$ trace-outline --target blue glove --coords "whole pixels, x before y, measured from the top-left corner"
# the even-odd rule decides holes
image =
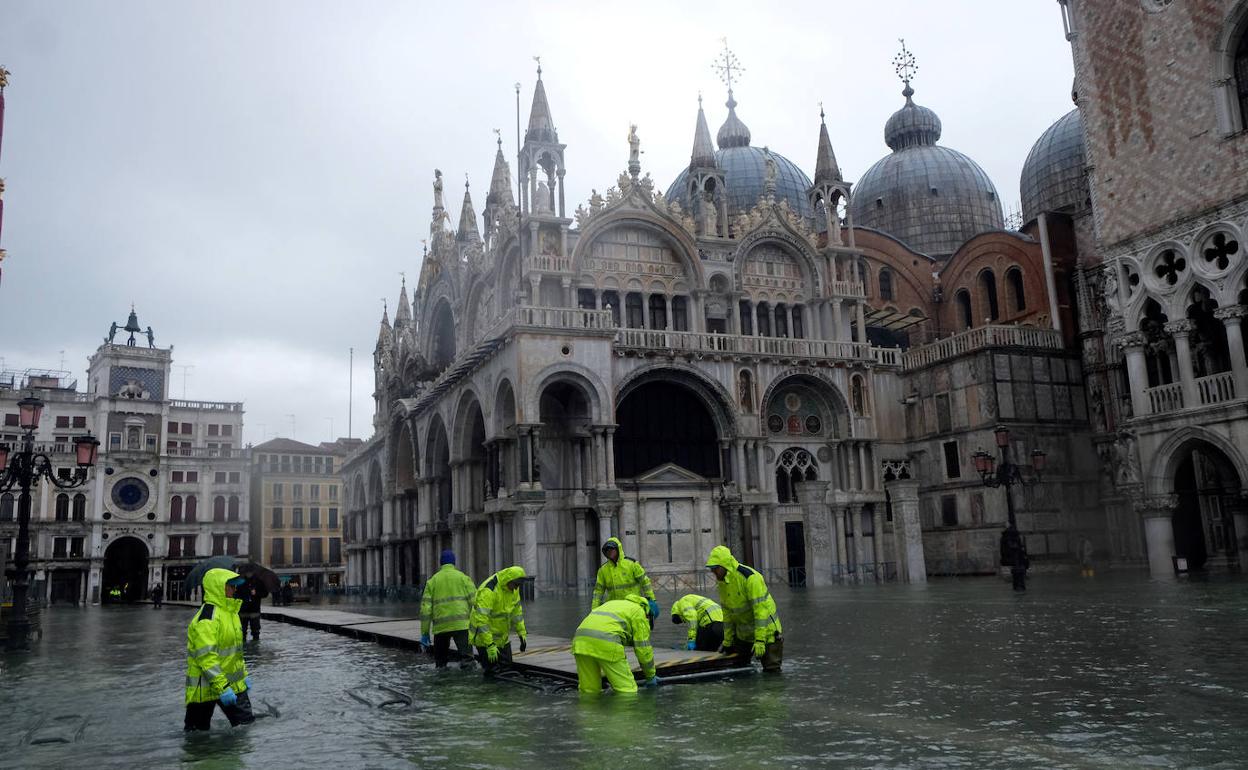
[[[695,641],[688,641],[686,644],[685,649],[690,651],[694,650],[696,645]]]
[[[422,634],[420,638],[420,642],[422,646],[427,647],[431,647],[431,642],[429,634]]]
[[[250,690],[253,686],[250,679],[250,676],[246,676],[244,679],[244,685],[246,690]]]
[[[649,601],[649,606],[650,612],[652,617],[658,618],[660,613],[660,606],[655,600],[651,599]]]
[[[660,682],[660,678],[656,675],[646,681],[644,686],[648,688],[651,687],[655,687],[659,686]]]
[[[237,696],[231,687],[227,687],[222,693],[218,700],[225,706],[234,706],[237,701]]]

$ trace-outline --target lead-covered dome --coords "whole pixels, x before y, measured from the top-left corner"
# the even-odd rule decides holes
[[[1073,213],[1086,209],[1090,196],[1086,174],[1086,156],[1080,111],[1076,108],[1050,126],[1034,144],[1025,162],[1020,179],[1021,204],[1024,221],[1030,222],[1043,212]]]
[[[714,153],[717,166],[723,171],[727,190],[729,216],[750,211],[763,195],[766,173],[766,151],[761,148],[746,146],[721,148]],[[813,215],[806,194],[812,184],[809,178],[796,164],[774,151],[769,151],[776,165],[776,200],[786,199],[793,210],[806,217]],[[677,200],[685,210],[690,210],[689,191],[689,169],[685,168],[674,180],[666,194],[668,200]]]
[[[936,144],[941,135],[941,121],[933,110],[913,103],[913,91],[908,85],[905,90],[906,104],[889,118],[885,126],[885,140],[893,152],[870,167],[857,182],[851,204],[854,225],[874,228],[895,237],[917,251],[936,257],[950,255],[971,238],[982,232],[1003,229],[1004,219],[997,191],[988,176],[976,162],[958,151]]]

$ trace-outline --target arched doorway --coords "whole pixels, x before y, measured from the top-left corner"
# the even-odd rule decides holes
[[[682,384],[665,380],[656,380],[641,384],[626,394],[617,409],[617,431],[614,442],[616,477],[624,479],[633,478],[669,462],[707,478],[722,478],[717,430],[711,413],[700,396]]]
[[[1204,441],[1194,441],[1177,450],[1174,490],[1178,498],[1178,504],[1172,516],[1175,556],[1186,560],[1188,570],[1200,570],[1209,567],[1224,567],[1239,560],[1236,518],[1243,524],[1243,515],[1240,511],[1240,497],[1241,481],[1232,462],[1221,450]]]
[[[111,590],[115,587],[122,589],[122,601],[130,602],[142,599],[146,592],[149,553],[146,544],[137,538],[128,536],[115,539],[105,550],[101,602],[106,603],[112,602]]]

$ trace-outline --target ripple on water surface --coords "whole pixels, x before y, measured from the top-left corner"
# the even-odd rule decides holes
[[[44,637],[31,655],[0,659],[0,767],[166,767],[188,762],[204,767],[560,767],[747,766],[1008,767],[1237,766],[1248,749],[1248,669],[1234,652],[1248,647],[1248,581],[1157,583],[1130,577],[1077,579],[1039,577],[1023,597],[992,579],[935,581],[923,587],[869,586],[796,592],[773,586],[786,630],[785,674],[660,688],[632,698],[579,699],[574,692],[552,695],[521,687],[483,683],[476,672],[436,671],[426,657],[304,628],[266,621],[261,643],[246,646],[258,711],[266,715],[250,728],[230,730],[219,716],[211,733],[187,736],[181,732],[185,630],[192,608],[53,608],[44,614]],[[567,636],[585,610],[584,599],[539,600],[528,608],[528,625],[536,633]],[[656,645],[682,642],[682,628],[663,621],[656,628]],[[371,604],[352,609],[410,618],[412,606]],[[77,742],[30,744],[31,735],[71,740],[80,731]]]

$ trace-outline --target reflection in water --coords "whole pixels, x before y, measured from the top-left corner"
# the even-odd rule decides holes
[[[1176,583],[1121,576],[1086,580],[1040,576],[1023,597],[993,579],[937,581],[925,587],[873,586],[776,593],[786,630],[786,662],[783,676],[746,675],[723,681],[667,686],[629,698],[580,699],[574,691],[550,696],[527,688],[483,682],[478,672],[436,671],[427,657],[298,627],[269,622],[263,642],[246,647],[258,711],[268,714],[251,727],[231,730],[218,715],[212,733],[186,736],[181,732],[185,629],[193,607],[53,609],[44,614],[44,640],[26,657],[0,657],[0,724],[0,766],[105,768],[195,763],[197,767],[402,767],[406,766],[561,767],[716,765],[936,765],[944,767],[1117,767],[1142,764],[1235,767],[1248,750],[1248,670],[1238,652],[1248,647],[1248,581],[1229,579]],[[567,635],[583,616],[588,598],[535,601],[526,612],[533,633]],[[89,720],[78,744],[26,744],[31,729],[74,713]],[[654,643],[672,647],[683,640],[682,627],[658,623]],[[412,617],[413,606],[370,604],[364,612]],[[410,695],[413,704],[381,706],[383,685]]]

